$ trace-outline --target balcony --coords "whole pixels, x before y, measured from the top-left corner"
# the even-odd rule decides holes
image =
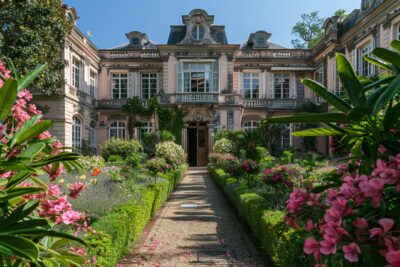
[[[237,58],[244,59],[264,59],[285,60],[308,60],[311,58],[312,54],[312,50],[296,49],[270,49],[266,50],[240,50],[237,54]]]
[[[122,107],[126,104],[127,100],[128,99],[108,99],[104,100],[97,100],[96,103],[96,108],[101,109],[122,109]],[[148,101],[146,100],[142,100],[142,106],[147,107],[148,105]]]
[[[176,96],[176,103],[185,104],[209,104],[218,103],[218,93],[177,93]]]
[[[291,110],[295,109],[302,104],[306,100],[302,99],[267,99],[263,98],[265,99],[243,99],[243,106],[246,108],[260,108],[270,110]]]

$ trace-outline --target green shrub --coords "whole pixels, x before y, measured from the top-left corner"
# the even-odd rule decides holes
[[[121,156],[117,155],[110,155],[108,158],[108,162],[116,163],[118,162],[122,162],[123,160]]]
[[[175,166],[186,163],[185,162],[185,156],[183,148],[179,145],[169,141],[170,142],[164,142],[156,145],[156,151],[155,153],[157,157],[164,158],[166,162]]]
[[[109,213],[91,226],[94,231],[85,239],[88,244],[88,253],[92,256],[96,256],[97,260],[99,266],[116,266],[119,260],[127,251],[139,238],[144,228],[157,211],[167,199],[171,191],[175,188],[182,177],[185,173],[187,166],[181,165],[171,172],[161,175],[166,180],[140,189],[142,198],[139,201],[132,199],[127,203],[114,207]]]
[[[133,153],[127,157],[126,160],[126,164],[128,164],[131,168],[135,169],[139,167],[142,160],[143,159],[142,154],[138,153]]]
[[[111,138],[111,139],[104,142],[101,147],[102,155],[106,161],[107,161],[110,155],[119,155],[122,159],[126,159],[130,154],[136,153],[142,150],[142,146],[138,141],[134,140],[125,140],[121,139]]]
[[[174,135],[174,134],[169,131],[165,130],[163,130],[159,132],[160,142],[169,142],[167,141],[175,142],[176,140],[175,136]]]
[[[217,153],[231,153],[235,152],[235,148],[234,143],[230,140],[226,138],[221,138],[214,143],[213,147],[213,151]]]

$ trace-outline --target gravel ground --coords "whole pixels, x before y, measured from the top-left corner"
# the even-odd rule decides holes
[[[215,184],[208,175],[206,168],[190,168],[177,190],[173,193],[158,217],[145,232],[141,242],[120,261],[119,267],[138,266],[180,267],[187,266],[235,266],[240,267],[249,266],[267,266],[265,262],[261,257],[257,249],[249,237],[247,231],[243,227],[231,207],[223,197]]]

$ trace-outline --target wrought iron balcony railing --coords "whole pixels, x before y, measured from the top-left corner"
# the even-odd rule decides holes
[[[126,104],[127,100],[128,99],[108,99],[104,100],[97,100],[96,103],[96,107],[99,109],[122,109],[122,107]],[[145,107],[149,106],[148,105],[148,101],[146,100],[142,100],[142,105]]]
[[[217,103],[219,102],[218,97],[219,93],[177,93],[176,96],[176,103],[181,103],[188,104],[195,103],[199,104]]]
[[[303,99],[269,99],[263,98],[265,99],[242,99],[243,106],[246,108],[265,108],[268,110],[291,109],[295,109],[298,108],[301,104],[305,102],[305,100]]]

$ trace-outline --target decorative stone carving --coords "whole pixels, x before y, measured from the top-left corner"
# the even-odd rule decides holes
[[[189,111],[187,115],[183,118],[183,121],[187,123],[188,122],[198,121],[199,122],[213,122],[215,119],[215,110],[211,109],[202,108],[188,107]]]

